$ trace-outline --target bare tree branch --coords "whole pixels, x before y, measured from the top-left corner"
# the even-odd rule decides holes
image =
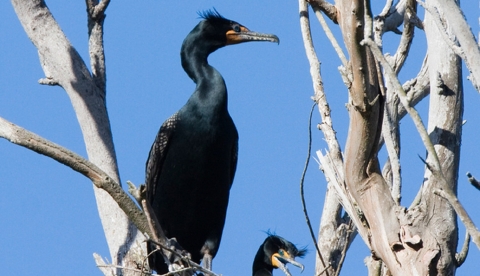
[[[468,254],[470,241],[470,236],[468,232],[469,231],[466,231],[465,236],[465,238],[461,251],[455,255],[456,262],[456,266],[459,267],[464,263]]]
[[[404,21],[403,19],[404,27],[401,39],[396,52],[394,56],[388,61],[394,69],[394,71],[398,74],[403,66],[410,50],[410,47],[412,43],[414,34],[414,29],[415,31],[414,25],[411,21],[411,17],[416,17],[416,4],[415,0],[406,0],[406,11],[404,14]]]
[[[428,64],[427,59],[428,61],[428,55],[424,58],[421,69],[415,78],[404,83],[402,87],[405,92],[407,96],[407,101],[411,107],[415,106],[430,93],[430,88],[429,71]],[[398,108],[398,116],[400,120],[408,113],[402,102]]]
[[[345,179],[349,191],[355,199],[367,222],[370,233],[376,233],[363,240],[370,246],[375,257],[380,258],[385,262],[394,274],[401,275],[404,268],[398,265],[395,255],[395,251],[400,249],[399,231],[400,226],[396,216],[396,206],[388,187],[379,170],[377,154],[378,150],[378,142],[381,135],[381,129],[383,110],[383,102],[381,73],[378,69],[377,63],[368,48],[360,46],[360,42],[367,36],[371,36],[372,23],[369,5],[369,1],[362,1],[342,1],[337,4],[337,8],[342,15],[339,19],[339,24],[341,28],[344,42],[348,50],[353,76],[352,85],[349,89],[351,100],[349,111],[350,118],[349,133],[345,150]]]
[[[391,31],[397,34],[401,34],[402,32],[398,30],[398,27],[404,22],[405,12],[407,8],[407,0],[403,0],[397,1],[394,6],[392,0],[388,0],[385,6],[380,14],[374,18],[375,20],[374,39],[377,44],[381,47],[381,38],[384,33]]]
[[[338,16],[337,10],[335,6],[324,0],[306,0],[312,7],[315,10],[320,10],[326,14],[335,24],[338,24],[337,18]]]
[[[435,189],[434,193],[448,200],[448,201],[454,209],[457,214],[465,226],[468,232],[472,238],[478,249],[480,249],[480,231],[478,230],[466,211],[454,193],[450,190],[446,189],[445,190]]]
[[[53,159],[60,163],[65,165],[78,172],[90,179],[96,187],[104,190],[117,202],[119,206],[140,231],[152,237],[165,248],[170,248],[170,242],[164,234],[156,217],[151,219],[146,216],[147,212],[142,212],[127,194],[123,190],[120,185],[111,178],[94,164],[73,152],[61,146],[49,141],[6,120],[0,117],[0,138],[3,138],[13,143],[24,147]],[[205,270],[199,265],[189,261],[194,270],[202,271],[208,275],[217,275],[212,272]],[[127,270],[131,268],[121,266],[122,269]],[[95,257],[98,264],[100,256]],[[155,221],[156,223],[152,224],[148,221]],[[179,252],[173,252],[176,254],[182,256]],[[102,271],[107,275],[109,271]]]
[[[385,71],[389,76],[395,88],[399,95],[399,98],[402,104],[410,115],[416,127],[427,150],[432,163],[428,163],[432,168],[435,173],[441,173],[441,168],[439,162],[438,157],[421,118],[418,113],[408,102],[406,93],[396,77],[395,73],[385,58],[382,54],[378,47],[372,40],[367,38],[360,43],[368,45],[375,57],[382,65]]]
[[[5,139],[11,142],[51,158],[63,164],[80,173],[90,179],[96,187],[104,190],[117,202],[119,206],[132,221],[136,225],[138,229],[144,233],[152,234],[148,227],[146,218],[144,214],[124,191],[119,184],[94,164],[71,151],[61,146],[51,142],[4,119],[0,117],[0,137]]]
[[[312,6],[316,16],[320,23],[326,35],[332,44],[333,47],[340,59],[344,67],[347,67],[348,61],[342,49],[331,31],[323,16],[318,7],[317,5]]]
[[[385,75],[385,80],[387,92],[385,96],[385,102],[384,117],[382,131],[382,136],[385,142],[389,158],[388,159],[389,173],[390,178],[385,178],[387,182],[391,181],[390,185],[392,193],[392,196],[397,204],[400,204],[401,194],[401,176],[400,153],[400,137],[399,124],[400,118],[398,115],[399,101],[397,93],[390,82],[389,75]],[[404,29],[396,54],[389,61],[397,74],[399,73],[407,57],[413,38],[414,30],[414,26],[410,23],[408,14],[416,10],[414,0],[398,1],[396,6],[403,5],[403,8],[397,8],[395,14],[400,13],[404,15]],[[376,26],[375,31],[376,45],[381,38],[377,38],[379,30]],[[381,17],[379,15],[374,22],[378,23]],[[405,12],[406,9],[410,12]]]
[[[325,199],[323,213],[320,224],[319,237],[318,243],[324,260],[320,259],[318,254],[316,269],[317,274],[324,273],[328,276],[340,271],[341,266],[341,260],[345,257],[337,253],[340,252],[352,242],[355,235],[346,234],[343,230],[346,222],[340,218],[342,208],[334,191],[340,187],[331,187],[344,185],[343,176],[344,166],[340,146],[336,137],[336,133],[333,128],[333,124],[330,115],[331,111],[324,91],[320,70],[320,63],[314,49],[310,31],[310,25],[307,6],[304,0],[299,0],[300,22],[306,54],[310,64],[310,71],[313,84],[314,94],[314,100],[317,104],[323,122],[319,126],[323,133],[329,149],[329,158],[328,162],[331,166],[331,170],[325,174],[327,181],[327,192]],[[347,60],[340,49],[339,54],[342,61],[346,66]],[[356,212],[351,205],[348,210],[351,215],[357,217]],[[318,10],[314,8],[318,18],[322,23],[322,17]],[[331,34],[333,44],[340,48]],[[342,178],[341,182],[335,183],[337,177]],[[343,198],[346,198],[346,194],[343,190]],[[328,260],[333,263],[326,263],[325,260]],[[351,204],[350,202],[343,202],[346,204]]]
[[[449,37],[445,31],[445,28],[440,18],[436,7],[432,7],[421,1],[417,0],[417,2],[431,14],[445,42],[449,45],[452,50],[464,60],[467,67],[471,73],[470,78],[469,78],[477,91],[480,92],[480,50],[470,27],[467,23],[463,14],[458,5],[455,1],[445,0],[438,0],[438,5],[442,7],[442,10],[445,15],[444,19],[448,21],[448,25],[453,31],[452,35],[455,37],[458,42],[459,46]]]
[[[92,73],[95,84],[106,94],[106,72],[105,57],[103,44],[103,25],[105,17],[105,11],[110,1],[109,0],[98,2],[98,0],[86,0],[88,17],[89,50]]]
[[[473,186],[479,190],[480,190],[480,184],[476,178],[469,172],[467,172],[467,176],[469,181]]]

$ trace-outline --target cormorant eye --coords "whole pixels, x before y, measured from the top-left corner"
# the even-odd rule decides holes
[[[234,25],[233,28],[234,31],[236,32],[240,32],[240,26],[238,25]]]
[[[280,255],[281,256],[285,255],[284,254],[284,250],[280,249],[278,252]]]

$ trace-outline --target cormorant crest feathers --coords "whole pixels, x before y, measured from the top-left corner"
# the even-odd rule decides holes
[[[201,18],[208,20],[226,20],[226,18],[221,15],[215,8],[213,8],[211,9],[202,11],[198,11],[197,13],[200,17]]]
[[[288,245],[290,244],[294,246],[293,250],[297,252],[293,252],[295,255],[295,257],[299,257],[302,258],[308,253],[308,249],[306,247],[298,248],[292,243],[277,235],[276,234],[275,232],[270,232],[272,231],[268,230],[264,232],[270,237],[274,237],[279,239],[282,244],[283,244],[285,249],[288,248],[292,248]]]

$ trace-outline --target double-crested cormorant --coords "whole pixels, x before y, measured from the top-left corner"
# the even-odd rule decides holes
[[[295,245],[279,236],[271,234],[268,236],[258,250],[254,260],[252,270],[253,276],[271,276],[274,269],[279,268],[288,276],[292,276],[286,266],[289,263],[301,268],[303,272],[303,265],[295,261],[295,257],[303,257],[306,253],[306,249],[298,249]]]
[[[181,63],[188,76],[196,83],[196,89],[183,107],[163,123],[151,148],[146,166],[146,179],[147,199],[151,205],[167,237],[176,239],[183,248],[191,254],[192,260],[198,263],[202,259],[204,267],[211,269],[211,261],[218,251],[226,216],[229,194],[236,170],[238,147],[238,134],[227,108],[227,90],[223,77],[215,68],[208,64],[207,58],[209,54],[224,46],[252,41],[264,41],[279,42],[278,36],[252,32],[238,23],[224,18],[215,9],[198,14],[204,19],[186,36],[181,49]],[[166,273],[168,269],[160,254],[152,254],[149,265],[159,273]]]

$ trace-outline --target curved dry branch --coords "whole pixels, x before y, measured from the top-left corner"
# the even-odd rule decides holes
[[[158,221],[152,226],[150,226],[150,220],[146,215],[123,190],[120,185],[94,164],[75,153],[36,134],[22,128],[0,117],[0,137],[20,146],[27,148],[33,151],[51,158],[62,164],[76,171],[90,179],[96,187],[105,191],[118,203],[118,205],[141,232],[146,234],[151,237],[155,237],[155,241],[161,243],[163,247],[170,248],[169,241],[160,227]],[[191,261],[187,261],[191,266],[190,270],[197,270],[212,275],[217,275],[212,272],[204,270],[201,266]],[[127,267],[123,267],[112,264],[111,266],[120,267],[126,270],[132,269]],[[182,255],[175,251],[174,254]]]
[[[464,262],[465,261],[468,254],[470,241],[470,236],[468,230],[467,231],[465,234],[465,237],[463,245],[461,251],[459,252],[455,255],[456,265],[458,267],[460,267]]]
[[[142,233],[151,234],[146,218],[144,214],[124,191],[118,183],[94,164],[75,153],[59,145],[47,140],[0,117],[0,137],[5,139],[11,142],[51,158],[62,164],[63,164],[80,173],[90,179],[96,187],[104,190],[117,202],[119,206]]]

